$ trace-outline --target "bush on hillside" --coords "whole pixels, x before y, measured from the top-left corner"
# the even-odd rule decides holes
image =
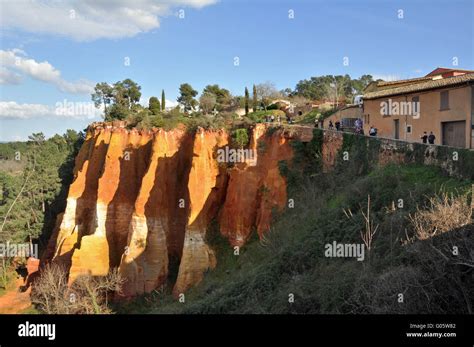
[[[111,313],[108,300],[108,295],[112,292],[119,294],[124,281],[117,269],[113,270],[106,276],[100,276],[94,277],[90,275],[85,275],[78,277],[71,286],[68,286],[67,279],[67,272],[63,267],[53,264],[48,264],[41,272],[40,276],[34,283],[31,298],[32,302],[41,311],[47,314],[98,314]]]

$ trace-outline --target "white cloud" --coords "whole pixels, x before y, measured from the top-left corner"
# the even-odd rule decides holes
[[[54,1],[19,0],[2,2],[2,12],[1,17],[2,25],[8,28],[14,28],[29,32],[66,36],[79,41],[87,41],[104,38],[113,39],[129,37],[158,28],[160,24],[159,17],[170,14],[172,8],[190,7],[199,8],[216,3],[217,0],[125,0],[108,1],[86,0],[78,1],[74,0]]]
[[[165,105],[166,109],[172,109],[179,105],[180,104],[176,101],[172,101],[172,100],[165,99]]]
[[[48,116],[54,114],[54,110],[51,110],[47,105],[37,104],[19,104],[13,101],[6,101],[8,102],[0,101],[0,118],[9,118],[26,119],[31,118]]]
[[[22,78],[19,74],[9,70],[2,66],[0,66],[0,84],[14,84],[12,85],[21,83]]]
[[[57,102],[55,106],[51,106],[42,104],[20,104],[14,101],[0,101],[0,119],[21,119],[44,118],[63,118],[86,119],[100,119],[103,110],[95,108],[93,102],[70,102],[66,100],[62,100]]]
[[[17,49],[10,50],[0,50],[0,61],[2,65],[2,70],[0,70],[0,84],[17,84],[21,81],[21,76],[13,71],[11,70],[15,70],[24,74],[34,79],[53,84],[61,91],[76,94],[90,94],[94,88],[94,83],[86,80],[81,80],[74,82],[70,82],[62,79],[60,71],[55,68],[48,61],[38,62],[33,59],[27,58],[24,51]]]

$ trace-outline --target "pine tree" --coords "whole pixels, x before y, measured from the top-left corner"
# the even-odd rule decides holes
[[[161,110],[164,111],[165,109],[165,93],[163,89],[162,88],[161,103]]]
[[[249,111],[249,93],[247,87],[245,87],[245,100],[244,98],[245,106],[245,115],[248,115]]]
[[[257,86],[253,85],[253,103],[252,101],[253,112],[256,112],[257,110],[257,92],[256,87]]]

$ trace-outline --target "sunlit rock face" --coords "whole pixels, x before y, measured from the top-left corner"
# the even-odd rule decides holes
[[[227,238],[232,246],[243,246],[254,229],[261,237],[270,227],[273,212],[283,210],[287,203],[286,182],[279,172],[278,161],[292,159],[292,149],[282,131],[267,131],[265,125],[257,125],[250,133],[250,143],[247,149],[254,151],[254,159],[235,163],[218,162],[217,150],[233,145],[229,134],[223,130],[206,130],[199,128],[193,133],[181,127],[168,131],[157,129],[143,131],[125,129],[124,124],[95,123],[90,127],[83,145],[76,159],[73,182],[70,187],[65,211],[59,218],[44,259],[61,264],[68,270],[70,284],[81,274],[105,275],[113,268],[118,268],[125,281],[121,296],[130,297],[153,291],[169,281],[176,296],[200,282],[205,272],[216,267],[215,251],[208,243],[209,224],[216,222],[222,235]]]
[[[228,170],[229,180],[225,202],[222,207],[219,220],[221,233],[227,237],[233,246],[242,246],[249,239],[252,229],[256,229],[260,236],[269,229],[273,209],[282,210],[287,202],[286,180],[280,175],[278,161],[291,159],[293,154],[291,147],[287,139],[282,132],[277,131],[269,135],[264,124],[258,124],[252,133],[250,148],[256,152],[256,162],[254,166],[247,163],[239,164]]]

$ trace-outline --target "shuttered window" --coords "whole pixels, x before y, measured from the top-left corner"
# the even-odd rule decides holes
[[[440,94],[440,110],[448,110],[449,108],[449,91],[442,91]]]

